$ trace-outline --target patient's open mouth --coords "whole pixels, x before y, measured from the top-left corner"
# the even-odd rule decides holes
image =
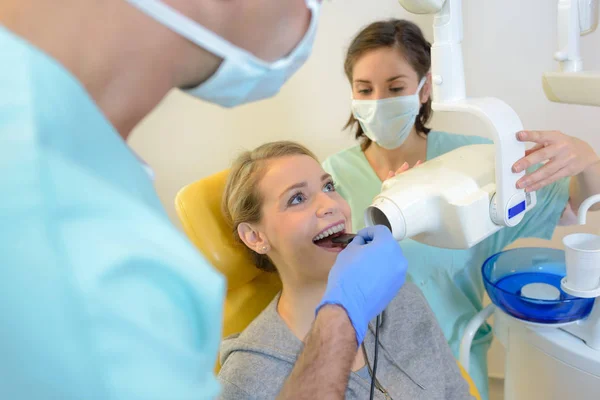
[[[313,238],[313,243],[319,247],[328,248],[334,248],[338,246],[330,241],[334,238],[340,236],[345,233],[345,222],[340,222],[326,228]]]

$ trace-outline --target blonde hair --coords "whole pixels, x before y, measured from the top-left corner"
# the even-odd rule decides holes
[[[238,226],[242,223],[258,223],[262,218],[262,211],[263,199],[258,190],[259,183],[265,173],[265,166],[267,161],[287,156],[298,155],[306,155],[318,161],[317,157],[309,150],[300,144],[289,141],[278,141],[265,144],[251,151],[246,151],[239,155],[232,165],[226,184],[222,202],[222,211],[225,218],[232,228],[235,239],[242,244],[238,231]],[[244,246],[251,254],[255,264],[259,269],[270,272],[275,272],[276,268],[268,256],[256,252]]]

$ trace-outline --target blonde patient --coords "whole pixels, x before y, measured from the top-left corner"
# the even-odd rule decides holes
[[[347,202],[338,194],[331,176],[324,171],[314,154],[299,144],[291,142],[273,142],[242,154],[233,164],[224,194],[223,210],[237,237],[253,256],[257,268],[279,274],[283,287],[282,291],[262,313],[240,334],[226,338],[221,345],[221,369],[219,377],[222,386],[221,399],[275,399],[292,369],[315,317],[315,310],[324,294],[329,273],[341,248],[334,246],[330,239],[350,229],[351,212]],[[432,313],[417,287],[407,282],[382,314],[379,332],[379,349],[375,399],[470,399],[468,384],[463,379],[454,358]],[[346,399],[369,399],[375,339],[373,320],[363,342],[358,349],[346,391]],[[373,265],[373,274],[377,274],[377,265]]]

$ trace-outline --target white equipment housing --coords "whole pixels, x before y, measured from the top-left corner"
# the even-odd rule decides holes
[[[494,209],[490,210],[490,203],[496,189],[495,178],[495,149],[493,145],[482,144],[462,147],[431,160],[418,167],[384,182],[381,194],[375,199],[366,216],[369,225],[385,225],[389,227],[397,241],[409,237],[420,242],[438,247],[457,249],[470,248],[503,227],[493,222]],[[527,194],[524,202],[511,205],[508,212],[520,221],[524,213],[519,210],[529,209],[535,205],[535,197]]]
[[[504,400],[562,400],[566,399],[581,400],[597,400],[600,395],[600,351],[592,349],[585,343],[563,329],[553,327],[531,326],[496,309],[494,316],[494,333],[506,351]],[[599,305],[597,299],[593,311],[598,313]]]
[[[582,58],[580,54],[580,36],[586,35],[595,31],[598,25],[600,0],[558,0],[558,50],[554,55],[554,59],[559,62],[558,72],[544,72],[542,80],[543,88],[547,98],[554,102],[574,104],[600,106],[600,71],[584,71]]]

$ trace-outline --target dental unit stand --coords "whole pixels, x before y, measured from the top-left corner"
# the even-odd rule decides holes
[[[561,282],[562,289],[570,295],[581,298],[595,298],[594,306],[591,313],[587,319],[565,326],[564,330],[581,339],[591,348],[600,352],[600,235],[576,233],[566,236],[563,240],[566,250],[566,276]],[[582,203],[578,212],[578,225],[586,225],[586,213],[592,205],[600,202],[600,193],[589,198]]]
[[[600,235],[576,233],[566,236],[563,241],[566,249],[566,275],[561,282],[561,288],[567,294],[581,298],[595,298],[591,312],[586,318],[567,323],[557,324],[545,324],[532,322],[510,316],[492,303],[474,317],[467,326],[460,347],[460,363],[468,372],[470,360],[470,349],[474,336],[483,323],[494,314],[494,332],[506,351],[505,382],[505,400],[546,400],[570,398],[580,400],[600,399]],[[587,212],[592,205],[600,202],[600,193],[584,201],[578,211],[579,225],[585,225]]]

